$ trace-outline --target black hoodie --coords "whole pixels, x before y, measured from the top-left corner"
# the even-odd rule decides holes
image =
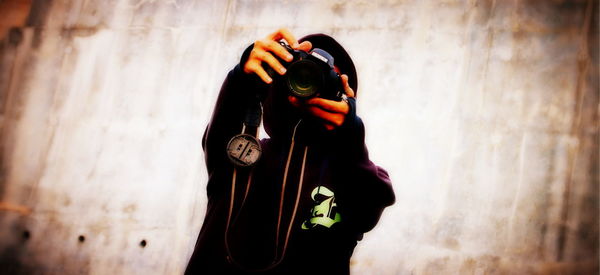
[[[245,74],[241,68],[249,56],[251,45],[243,54],[241,62],[228,75],[222,86],[211,121],[204,134],[203,145],[209,178],[207,188],[208,203],[206,216],[185,274],[348,274],[350,258],[358,240],[376,225],[384,208],[394,203],[395,198],[387,172],[370,161],[364,141],[364,125],[356,113],[355,99],[349,99],[350,110],[343,125],[332,131],[328,131],[301,114],[287,102],[287,92],[279,85],[276,77],[272,85],[262,84],[256,75]],[[257,93],[265,94],[263,124],[270,137],[261,140],[263,155],[253,169],[234,169],[226,154],[227,143],[234,136],[241,133],[248,104]],[[332,38],[321,33],[300,39],[311,41],[314,48],[321,48],[332,54],[341,72],[349,75],[349,85],[357,92],[356,71],[348,53]]]

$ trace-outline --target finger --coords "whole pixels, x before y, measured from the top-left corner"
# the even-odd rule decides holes
[[[346,102],[342,101],[337,101],[329,100],[317,97],[310,99],[306,101],[306,103],[312,106],[318,107],[327,111],[343,114],[347,114],[349,110],[348,104]]]
[[[286,70],[282,65],[271,53],[267,52],[263,53],[265,54],[262,54],[260,59],[265,62],[272,68],[277,72],[282,75],[285,74]]]
[[[268,35],[269,40],[273,40],[276,41],[280,39],[285,39],[290,46],[295,49],[299,46],[299,45],[296,39],[287,28],[282,28],[280,29],[269,36]]]
[[[344,120],[344,115],[338,113],[334,113],[328,112],[320,108],[312,106],[311,106],[307,108],[307,109],[309,113],[325,122],[336,126],[340,126],[343,124]]]
[[[259,43],[259,46],[268,51],[274,53],[281,58],[289,62],[293,60],[293,57],[283,46],[276,42],[271,40],[267,40],[269,41],[260,41],[260,44],[257,40],[257,43]]]
[[[312,48],[312,43],[308,41],[303,41],[305,42],[300,43],[297,49],[300,50],[307,52],[311,50]]]
[[[259,76],[265,83],[270,84],[272,81],[271,77],[268,74],[258,62],[252,62],[251,64],[249,61],[246,67],[248,68],[248,72],[253,72]]]
[[[302,101],[297,98],[292,96],[288,96],[288,99],[291,104],[296,107],[305,110],[310,114],[318,118],[326,124],[333,126],[339,126],[343,124],[345,117],[343,114],[329,112],[315,106],[307,105],[306,101]]]
[[[295,107],[299,107],[297,108],[301,107],[301,103],[300,102],[296,97],[292,96],[288,96],[288,101]]]
[[[348,81],[348,77],[346,74],[342,74],[341,79],[342,77],[342,81],[344,88],[344,90],[347,96],[350,97],[354,97],[355,95],[353,89],[349,86]]]

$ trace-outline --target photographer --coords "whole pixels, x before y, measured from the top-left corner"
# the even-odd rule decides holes
[[[356,113],[355,94],[357,90],[356,70],[347,52],[331,37],[321,34],[310,35],[297,41],[287,29],[281,29],[263,39],[257,41],[244,52],[240,63],[228,75],[222,86],[212,118],[202,138],[209,178],[207,186],[208,205],[204,222],[185,274],[348,274],[350,258],[357,243],[364,233],[375,227],[384,208],[392,204],[395,199],[387,172],[370,161],[364,141],[364,125]],[[255,138],[261,118],[268,137],[259,141]]]

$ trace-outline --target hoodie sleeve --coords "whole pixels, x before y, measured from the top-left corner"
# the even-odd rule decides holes
[[[340,197],[337,198],[344,207],[346,214],[343,218],[347,221],[348,225],[355,230],[357,234],[361,234],[370,230],[376,225],[385,207],[392,205],[395,201],[395,197],[389,176],[386,170],[376,165],[369,160],[368,151],[365,144],[365,130],[363,122],[356,114],[356,102],[354,98],[349,98],[350,111],[343,125],[336,131],[338,136],[337,140],[341,143],[335,147],[339,148],[337,152],[338,159],[341,159],[340,166],[342,179],[344,188],[341,188]]]
[[[230,165],[226,152],[226,145],[233,136],[241,133],[243,123],[247,108],[247,104],[263,86],[260,85],[259,80],[257,76],[244,73],[242,69],[242,65],[247,59],[252,46],[247,48],[242,56],[240,64],[236,65],[228,74],[220,90],[211,119],[204,133],[202,143],[208,172],[210,176],[217,168]],[[208,189],[210,194],[213,187],[209,181]]]

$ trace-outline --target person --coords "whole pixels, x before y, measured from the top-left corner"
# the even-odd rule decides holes
[[[395,197],[388,174],[385,170],[370,161],[365,143],[365,131],[363,123],[356,113],[357,74],[353,63],[345,49],[333,38],[324,34],[313,34],[298,40],[286,29],[280,29],[248,47],[242,55],[241,61],[227,76],[220,91],[211,120],[203,136],[203,147],[209,177],[207,187],[208,204],[205,219],[185,274],[348,274],[351,256],[358,240],[376,225],[384,208],[394,203]],[[336,72],[340,73],[345,95],[343,100],[333,100],[317,97],[302,99],[291,95],[280,79],[286,72],[286,66],[293,58],[280,41],[286,41],[293,49],[308,52],[315,48],[323,49],[333,56]],[[249,102],[260,101],[264,114],[262,120],[268,138],[263,138],[255,148],[263,153],[253,167],[247,168],[234,165],[226,151],[231,139],[242,133],[257,134],[257,129],[248,124]]]

